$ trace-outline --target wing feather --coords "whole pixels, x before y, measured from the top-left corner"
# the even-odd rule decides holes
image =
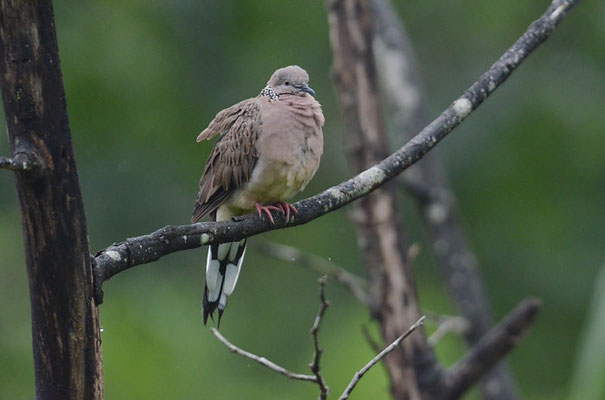
[[[219,134],[220,136],[211,152],[200,180],[199,189],[192,216],[192,222],[196,222],[214,211],[229,198],[233,191],[240,187],[248,181],[258,157],[255,145],[261,126],[260,107],[257,99],[253,98],[236,104],[218,113],[205,130],[198,136],[197,141],[208,140]]]

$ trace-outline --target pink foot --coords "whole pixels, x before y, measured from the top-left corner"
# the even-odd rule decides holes
[[[280,201],[273,205],[263,206],[256,202],[253,204],[256,209],[259,217],[262,217],[262,214],[265,213],[272,224],[275,225],[275,223],[270,210],[281,211],[286,217],[286,221],[289,221],[291,211],[294,215],[298,215],[297,209],[292,205],[288,203]]]
[[[281,202],[276,203],[277,205],[282,211],[286,216],[286,221],[289,221],[290,215],[290,211],[292,211],[294,215],[298,215],[298,212],[296,208],[292,205],[288,203],[279,201]]]
[[[265,213],[272,224],[275,225],[275,224],[274,220],[270,211],[273,210],[278,211],[282,211],[283,213],[283,209],[280,207],[272,205],[264,206],[263,206],[256,202],[255,201],[254,206],[257,210],[258,216],[262,218],[262,214]]]

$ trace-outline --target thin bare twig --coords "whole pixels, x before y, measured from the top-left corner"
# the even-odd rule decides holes
[[[325,293],[325,285],[328,277],[325,275],[318,279],[320,290],[320,304],[319,309],[310,332],[313,339],[314,349],[313,361],[309,366],[315,377],[320,390],[319,400],[325,400],[330,392],[328,387],[322,375],[321,376],[320,366],[321,356],[323,352],[319,344],[319,331],[320,325],[326,310],[329,306],[329,302],[326,300]]]
[[[320,288],[320,304],[319,309],[310,332],[314,345],[314,353],[312,362],[308,365],[314,375],[301,374],[292,372],[262,356],[257,355],[242,349],[236,346],[229,341],[215,328],[211,328],[211,333],[233,353],[237,354],[250,359],[262,365],[291,379],[305,381],[313,382],[317,384],[320,391],[319,400],[326,400],[329,393],[329,388],[324,379],[321,373],[320,366],[321,356],[323,351],[320,347],[318,338],[320,325],[326,310],[329,304],[325,296],[325,285],[328,277],[324,275],[318,280]]]
[[[445,337],[448,333],[453,332],[459,334],[465,334],[469,328],[469,324],[467,319],[463,317],[457,316],[434,316],[437,325],[437,329],[433,333],[427,340],[430,345],[434,346]],[[428,320],[432,320],[433,318],[427,315]]]
[[[343,393],[338,400],[343,400],[348,399],[352,391],[364,374],[377,363],[388,354],[397,348],[398,345],[406,338],[416,329],[424,323],[425,316],[423,316],[415,323],[403,334],[399,337],[382,351],[374,358],[368,363],[360,370],[356,372],[353,378]]]
[[[218,330],[214,328],[210,328],[212,334],[221,342],[233,353],[243,356],[257,362],[258,363],[291,379],[306,381],[317,382],[317,378],[315,376],[295,373],[288,370],[261,356],[258,356],[242,349],[229,342],[224,336],[222,336]]]
[[[344,268],[331,261],[310,252],[304,252],[294,247],[267,241],[262,241],[257,247],[261,253],[283,261],[296,263],[303,267],[327,276],[333,279],[346,288],[363,304],[367,305],[367,281],[363,278],[349,272]]]

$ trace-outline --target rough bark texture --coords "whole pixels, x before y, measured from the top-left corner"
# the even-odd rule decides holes
[[[383,121],[376,71],[372,50],[373,26],[370,1],[364,0],[331,2],[329,9],[330,36],[334,57],[332,72],[339,100],[344,126],[344,137],[348,159],[358,173],[376,164],[389,153],[387,137]],[[391,343],[417,321],[421,315],[412,271],[406,259],[407,248],[403,234],[402,220],[396,188],[388,183],[356,203],[352,216],[369,278],[369,304],[372,315],[380,324],[384,343]],[[430,370],[437,364],[421,327],[420,334],[412,335],[397,349],[384,359],[390,378],[392,395],[396,399],[420,399],[428,365]]]
[[[460,225],[457,217],[455,195],[449,187],[438,153],[432,152],[405,173],[405,185],[412,194],[418,205],[431,238],[433,249],[451,295],[460,313],[469,322],[469,328],[464,336],[470,347],[478,342],[493,324],[491,307],[477,270],[477,260]],[[375,55],[384,94],[391,107],[392,131],[396,133],[394,141],[397,148],[412,138],[428,122],[425,95],[415,57],[404,28],[390,0],[373,0],[374,19],[377,33],[374,45]],[[513,400],[519,398],[515,382],[503,361],[488,372],[481,380],[481,392],[486,400]]]
[[[26,260],[29,274],[36,399],[101,399],[103,395],[102,367],[98,311],[93,299],[93,282],[84,211],[71,141],[51,1],[21,1],[1,0],[0,5],[0,81],[10,144],[14,160],[24,159],[35,160],[36,168],[16,168],[16,187],[21,208]]]

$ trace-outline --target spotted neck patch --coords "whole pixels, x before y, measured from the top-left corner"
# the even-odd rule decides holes
[[[261,91],[259,95],[262,96],[269,98],[270,101],[277,101],[279,100],[279,96],[271,87],[267,85]]]

